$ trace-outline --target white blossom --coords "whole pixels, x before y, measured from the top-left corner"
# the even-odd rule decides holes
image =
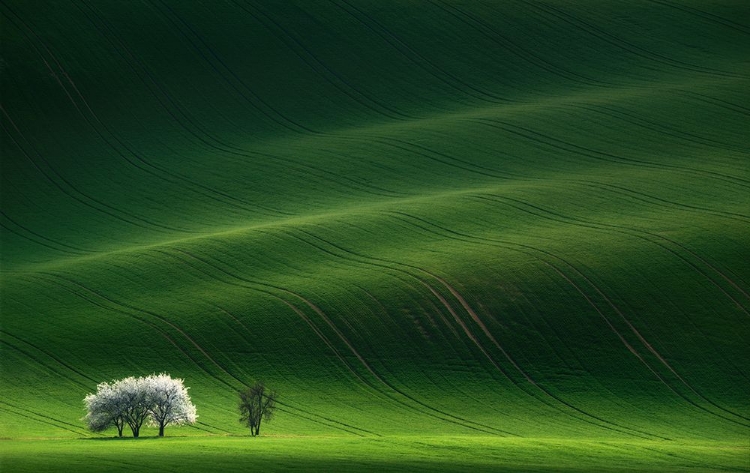
[[[187,389],[183,384],[183,379],[173,379],[170,375],[163,373],[158,375],[151,375],[145,378],[145,388],[147,392],[151,424],[159,427],[159,436],[163,436],[165,427],[171,424],[175,425],[192,424],[196,422],[196,408],[191,401]]]
[[[147,419],[153,425],[159,427],[159,435],[164,436],[164,428],[169,425],[193,424],[196,419],[196,408],[192,403],[182,379],[173,379],[167,373],[144,377],[130,377],[108,383],[104,382],[98,385],[96,393],[88,394],[84,400],[87,413],[83,419],[91,431],[100,432],[114,425],[121,437],[125,423],[130,427],[134,437],[139,437],[141,427]]]

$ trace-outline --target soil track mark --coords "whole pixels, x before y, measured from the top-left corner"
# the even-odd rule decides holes
[[[527,245],[493,239],[480,238],[455,232],[435,225],[436,227],[444,231],[465,237],[464,241],[486,242],[509,249],[513,249],[534,257],[550,267],[549,261],[539,257],[538,252],[561,262],[572,269],[589,283],[596,291],[600,293],[618,314],[625,319],[626,323],[635,331],[635,328],[609,299],[584,275],[570,263],[559,256],[544,250]],[[746,426],[745,423],[715,412],[699,404],[678,392],[659,375],[624,338],[614,327],[609,320],[582,290],[556,268],[552,266],[566,281],[572,285],[603,318],[609,327],[614,331],[630,352],[634,355],[671,391],[691,405],[708,414],[736,424]],[[692,392],[705,402],[726,413],[748,421],[746,417],[720,406],[701,394],[681,377],[667,364],[666,367]],[[430,225],[434,225],[425,220],[402,213],[403,215]],[[653,354],[662,362],[667,362],[654,350]],[[643,339],[647,349],[650,344]]]
[[[609,430],[615,431],[642,438],[667,438],[641,431],[637,429],[623,426],[582,410],[556,396],[530,378],[526,372],[497,344],[501,351],[516,369],[533,387],[538,389],[546,396],[563,405],[565,407],[560,407],[545,399],[539,397],[528,391],[510,377],[506,371],[501,369],[464,323],[459,324],[466,330],[466,334],[488,358],[493,365],[497,367],[506,378],[512,381],[515,386],[527,394],[532,396],[549,407],[584,422]],[[430,289],[429,285],[410,271],[398,268],[408,268],[429,275],[437,280],[436,276],[419,267],[404,263],[400,263],[379,258],[364,256],[341,247],[302,230],[298,230],[308,235],[340,250],[355,256],[363,263],[382,267],[392,270],[400,271],[412,278],[416,279],[420,284],[425,285]],[[454,317],[459,317],[448,302],[440,296],[441,301]],[[565,410],[566,408],[584,416],[583,419]],[[335,254],[316,246],[320,250],[335,255]],[[485,333],[489,338],[494,339],[491,333]],[[485,325],[479,319],[480,327]],[[430,292],[436,293],[433,287]]]
[[[367,385],[377,392],[400,405],[413,410],[417,408],[405,401],[389,394],[388,390],[394,392],[424,409],[422,413],[443,421],[459,424],[468,429],[482,432],[493,435],[515,436],[515,434],[508,432],[452,414],[448,413],[423,402],[390,383],[374,370],[361,354],[357,351],[351,342],[319,307],[300,294],[282,287],[248,279],[218,266],[217,264],[183,250],[175,249],[175,250],[220,272],[231,278],[245,283],[238,286],[258,290],[258,286],[275,290],[291,296],[301,301],[309,308],[314,311],[331,330],[378,383],[386,387],[388,392],[378,388],[370,382],[365,381]],[[304,321],[310,325],[309,318],[305,316]],[[332,344],[329,339],[325,337],[326,344]],[[353,371],[352,367],[347,362],[346,367]],[[315,331],[317,335],[320,330],[317,326]],[[294,310],[300,316],[302,311]],[[357,375],[357,379],[364,380],[361,376]],[[222,281],[227,284],[233,284],[228,281]],[[268,289],[260,291],[267,293]],[[271,296],[279,298],[272,293]],[[341,355],[335,350],[336,355]]]

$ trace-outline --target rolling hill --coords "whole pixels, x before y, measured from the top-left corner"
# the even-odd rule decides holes
[[[264,430],[269,435],[364,437],[425,435],[654,441],[674,440],[746,442],[750,433],[750,31],[750,8],[742,2],[652,1],[270,1],[8,2],[2,3],[1,326],[0,438],[86,438],[81,399],[101,381],[165,371],[184,379],[198,408],[198,425],[169,432],[192,436],[244,434],[235,414],[236,391],[259,378],[282,392],[280,413]]]

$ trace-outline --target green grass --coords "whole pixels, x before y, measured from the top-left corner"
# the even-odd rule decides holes
[[[0,260],[0,438],[0,461],[34,471],[82,461],[111,469],[135,449],[164,463],[187,457],[195,470],[233,466],[232,457],[255,454],[268,468],[444,469],[693,471],[749,470],[750,394],[750,93],[750,11],[744,2],[422,1],[179,2],[156,0],[130,4],[113,1],[55,3],[15,1],[1,3]],[[109,442],[83,428],[82,398],[103,380],[164,371],[186,380],[200,417],[196,427],[168,429],[165,441]],[[236,391],[259,378],[280,391],[283,405],[262,439],[248,440],[236,419]]]
[[[245,471],[249,468],[267,471],[300,469],[306,471],[463,471],[549,472],[586,471],[611,472],[681,472],[738,471],[747,467],[748,445],[718,442],[700,443],[665,443],[537,438],[517,439],[477,436],[440,437],[426,436],[399,436],[377,439],[363,439],[332,437],[182,438],[124,440],[111,439],[69,440],[20,440],[4,441],[5,461],[19,472],[71,471],[82,469],[89,471],[131,471],[135,469],[157,469],[161,471],[183,471],[187,467],[196,471]]]

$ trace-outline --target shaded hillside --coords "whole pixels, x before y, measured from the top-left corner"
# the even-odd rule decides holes
[[[269,433],[423,434],[720,439],[747,436],[750,423],[750,181],[748,123],[750,112],[750,12],[742,2],[608,2],[398,2],[333,0],[329,2],[151,2],[2,3],[2,288],[0,436],[83,436],[81,400],[100,380],[165,371],[186,380],[201,417],[195,433],[242,433],[234,411],[236,390],[260,377],[280,390],[284,409]]]

